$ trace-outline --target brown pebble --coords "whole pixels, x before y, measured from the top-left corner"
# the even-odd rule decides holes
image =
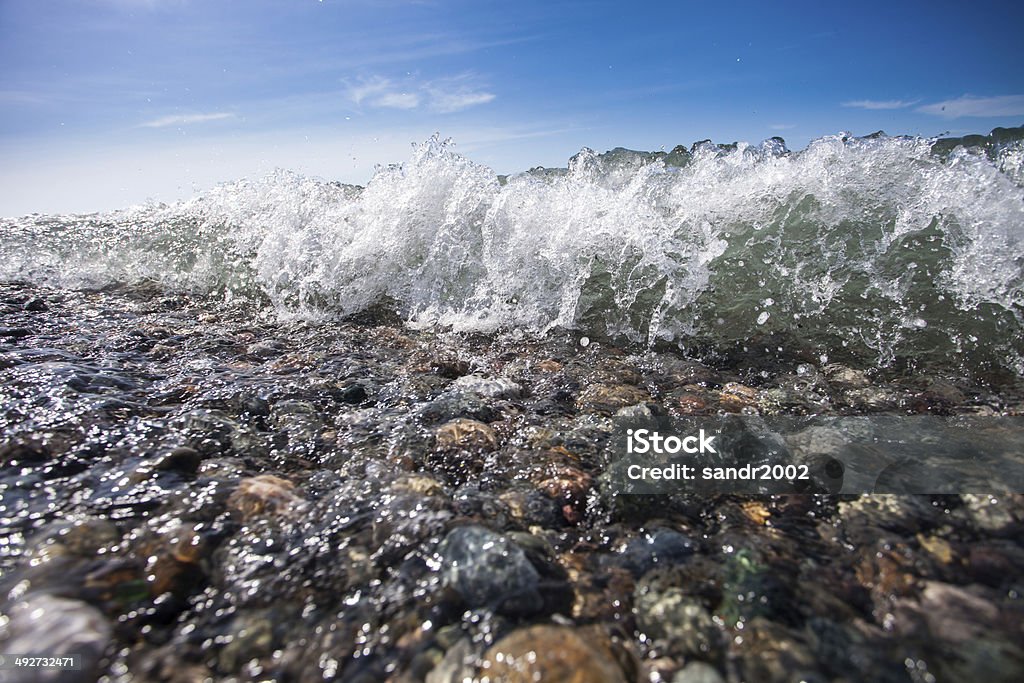
[[[729,382],[723,386],[720,396],[720,401],[723,408],[728,411],[733,412],[740,412],[743,408],[757,404],[758,391],[751,387],[735,382]]]
[[[576,629],[564,626],[538,625],[514,631],[486,651],[480,666],[480,681],[492,683],[534,683],[538,681],[558,681],[562,683],[625,683],[627,679],[612,652],[612,644],[604,634],[596,629]]]
[[[577,400],[577,409],[605,414],[611,414],[621,408],[645,402],[651,398],[647,391],[639,387],[624,384],[618,385],[594,384],[583,390]]]
[[[705,413],[707,409],[707,402],[700,396],[693,394],[683,394],[677,400],[677,413],[685,415],[699,415]]]
[[[244,518],[260,515],[264,513],[285,516],[292,516],[302,504],[302,499],[294,493],[294,484],[287,480],[276,476],[267,474],[243,479],[227,501],[228,508]]]
[[[588,494],[593,482],[592,477],[581,469],[571,466],[555,465],[548,469],[547,476],[536,480],[539,489],[558,502],[562,504],[563,515],[568,522],[576,524],[583,518]]]
[[[441,425],[435,432],[437,448],[443,451],[462,449],[492,451],[498,449],[498,438],[493,429],[486,424],[475,420],[460,418]]]

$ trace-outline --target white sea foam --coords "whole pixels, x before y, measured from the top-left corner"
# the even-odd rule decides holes
[[[813,347],[869,350],[885,364],[901,353],[968,353],[981,347],[1018,363],[1024,292],[1024,189],[1020,180],[1021,143],[1008,147],[994,162],[977,150],[957,150],[944,159],[932,154],[929,140],[900,138],[853,139],[840,135],[819,139],[800,153],[790,154],[775,141],[730,149],[708,144],[697,146],[690,161],[677,167],[647,155],[618,150],[600,156],[586,149],[571,160],[568,169],[523,173],[501,182],[492,171],[457,154],[452,144],[435,138],[416,146],[408,163],[379,169],[365,190],[279,172],[261,180],[230,183],[183,203],[137,207],[104,215],[31,217],[3,222],[0,277],[78,286],[151,279],[174,289],[207,291],[268,300],[281,316],[317,319],[352,314],[380,301],[391,301],[412,325],[479,331],[517,329],[540,335],[560,327],[637,341],[756,340],[773,333]]]

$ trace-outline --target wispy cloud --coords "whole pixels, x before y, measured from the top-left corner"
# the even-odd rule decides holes
[[[350,84],[347,89],[347,96],[354,104],[359,105],[368,100],[372,103],[377,98],[389,92],[392,87],[391,81],[382,77],[376,76],[369,79],[365,79],[356,84]]]
[[[772,124],[767,127],[772,130],[779,131],[790,130],[796,128],[796,124]]]
[[[420,96],[415,93],[403,92],[391,92],[383,94],[374,100],[373,106],[400,109],[414,109],[420,106]]]
[[[234,118],[236,114],[225,112],[218,112],[216,113],[180,115],[171,115],[162,117],[140,124],[141,127],[155,128],[159,128],[171,126],[182,126]]]
[[[1024,114],[1024,95],[1012,95],[989,97],[978,97],[970,95],[965,95],[959,98],[935,103],[919,107],[916,111],[948,118],[973,117],[1016,116]]]
[[[496,98],[495,94],[487,92],[459,92],[449,93],[433,91],[430,105],[433,110],[442,113],[456,112],[470,107],[488,103]]]
[[[414,109],[420,105],[421,100],[420,95],[396,84],[389,79],[379,76],[374,76],[349,85],[346,92],[348,99],[358,106],[367,106],[377,108]]]
[[[910,101],[902,100],[854,100],[841,103],[843,107],[858,108],[869,110],[892,110],[906,108],[914,105],[921,100],[914,100]]]
[[[407,79],[399,84],[385,77],[375,76],[348,84],[346,94],[349,100],[358,106],[412,110],[422,108],[437,113],[452,113],[493,101],[497,95],[480,88],[475,82],[475,77],[470,73],[423,82]]]
[[[485,104],[494,100],[496,95],[481,89],[475,84],[476,78],[471,74],[462,74],[458,76],[434,80],[425,85],[425,90],[429,97],[429,107],[434,111],[441,113],[449,113],[463,110],[475,106]]]

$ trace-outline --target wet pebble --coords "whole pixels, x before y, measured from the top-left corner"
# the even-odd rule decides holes
[[[639,387],[622,384],[617,385],[599,384],[593,384],[585,388],[580,394],[576,401],[577,408],[582,411],[593,412],[609,415],[613,414],[619,409],[645,402],[650,398],[649,392]]]
[[[460,358],[441,353],[431,357],[427,363],[417,369],[421,371],[428,370],[442,377],[450,379],[455,379],[467,374],[470,369],[470,364],[466,361]]]
[[[855,388],[844,391],[842,395],[845,402],[854,407],[874,411],[895,408],[899,400],[899,395],[894,391],[886,387],[878,386],[869,386],[861,388]]]
[[[684,562],[696,552],[698,545],[687,535],[674,530],[661,528],[642,533],[627,542],[614,562],[628,570],[638,577],[659,566],[673,566]]]
[[[448,649],[441,660],[425,677],[425,683],[463,683],[468,680],[473,680],[476,669],[476,659],[473,654],[472,646],[468,638],[463,638]]]
[[[45,594],[34,594],[17,601],[3,611],[8,612],[8,621],[0,645],[4,653],[55,656],[79,655],[82,667],[77,670],[43,669],[21,669],[4,671],[5,680],[14,683],[26,683],[30,681],[72,683],[92,683],[98,676],[100,662],[111,640],[113,627],[98,610],[84,602]]]
[[[0,337],[10,339],[17,339],[29,336],[34,333],[27,328],[19,327],[14,327],[0,326]]]
[[[909,533],[914,533],[933,526],[937,520],[940,511],[923,497],[886,494],[861,495],[853,500],[839,502],[838,513],[852,537],[858,540],[877,534],[870,529],[879,527]]]
[[[755,406],[758,402],[758,390],[752,387],[741,384],[737,382],[728,382],[722,388],[719,395],[720,403],[723,409],[729,412],[741,412],[745,408],[750,408]]]
[[[424,496],[440,496],[444,495],[444,489],[442,484],[435,478],[429,475],[423,474],[410,474],[399,477],[393,484],[392,488],[397,491],[402,491],[414,493]]]
[[[1008,637],[996,629],[1002,618],[999,608],[984,596],[983,591],[930,581],[925,583],[918,603],[906,598],[895,609],[895,625],[898,630],[929,643],[936,652],[951,648],[958,653],[956,658],[939,658],[934,664],[940,680],[982,680],[1008,683],[1019,679],[1020,671],[1024,670],[1024,652],[1018,639]]]
[[[227,500],[227,507],[243,519],[264,515],[291,517],[299,514],[303,507],[303,500],[295,492],[295,486],[290,481],[274,475],[265,474],[243,479]]]
[[[277,340],[263,340],[252,344],[246,348],[246,354],[252,357],[260,359],[270,358],[281,354],[285,352],[286,346],[281,342]]]
[[[454,392],[440,396],[416,407],[416,413],[419,418],[427,422],[444,422],[456,419],[469,419],[486,422],[498,419],[500,414],[489,401],[475,394],[458,392]]]
[[[498,448],[498,437],[491,427],[480,421],[462,418],[450,421],[440,426],[435,432],[437,448],[441,450],[460,450],[458,449],[492,451]]]
[[[1024,528],[1024,494],[961,494],[962,508],[957,511],[957,515],[966,518],[971,525],[990,533],[1000,536],[1006,536],[1018,533]]]
[[[538,489],[552,498],[560,506],[565,519],[571,523],[578,523],[584,515],[589,493],[593,483],[592,477],[581,468],[571,465],[549,465],[542,474],[536,478]]]
[[[806,683],[824,683],[830,679],[820,672],[814,654],[799,634],[779,624],[757,617],[746,624],[739,638],[739,646],[734,649],[740,660],[742,680],[770,683],[789,683],[793,681],[802,681]]]
[[[686,658],[695,657],[707,660],[716,660],[721,656],[722,644],[721,633],[708,610],[700,601],[686,594],[683,589],[675,587],[660,587],[657,582],[644,581],[637,586],[634,602],[638,627],[648,636],[660,643],[657,647],[665,653]]]
[[[515,488],[501,494],[499,498],[509,511],[510,515],[524,526],[538,526],[544,528],[554,528],[560,526],[564,520],[564,507],[560,507],[557,502],[550,497],[533,488]]]
[[[35,297],[26,302],[24,306],[24,310],[31,312],[48,312],[50,309],[45,300],[39,297]]]
[[[177,472],[185,474],[196,474],[202,461],[202,455],[195,449],[183,446],[174,449],[158,457],[153,463],[153,469],[160,471],[166,471]]]
[[[864,388],[870,385],[870,381],[866,373],[861,370],[857,370],[841,364],[830,364],[823,367],[823,372],[828,379],[830,383],[848,389]]]
[[[456,379],[450,386],[451,390],[456,391],[470,393],[489,398],[502,399],[518,399],[522,393],[522,387],[513,381],[503,378],[486,378],[479,375],[464,375]]]
[[[523,614],[539,611],[543,606],[543,599],[538,590],[540,576],[523,551],[505,536],[479,526],[465,526],[452,529],[437,549],[444,583],[455,589],[471,608],[489,608],[509,613]]]
[[[539,625],[518,630],[501,639],[486,652],[481,663],[479,674],[481,679],[495,683],[535,683],[539,681],[558,681],[562,683],[625,683],[629,679],[616,658],[611,641],[597,629],[575,629],[563,626]]]
[[[725,680],[716,668],[705,662],[699,661],[693,661],[688,664],[673,676],[671,683],[725,683]]]

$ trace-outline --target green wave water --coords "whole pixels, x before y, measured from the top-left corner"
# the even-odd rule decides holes
[[[829,359],[851,358],[885,367],[900,363],[954,365],[967,372],[1004,371],[1024,375],[1024,145],[1018,128],[986,136],[954,140],[838,135],[818,139],[800,152],[789,152],[777,137],[756,146],[701,143],[664,153],[580,151],[564,169],[538,169],[506,178],[458,154],[451,142],[435,138],[415,147],[408,163],[380,168],[365,189],[279,172],[262,180],[228,183],[188,201],[85,216],[30,216],[1,221],[0,278],[85,288],[152,281],[172,291],[216,293],[285,318],[325,319],[346,316],[386,302],[413,326],[532,335],[564,330],[635,344],[663,344],[722,350],[782,350]]]

